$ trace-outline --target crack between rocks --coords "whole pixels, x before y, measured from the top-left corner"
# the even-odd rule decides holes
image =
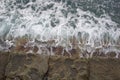
[[[49,70],[50,66],[49,68],[50,57],[49,55],[48,62],[48,67],[47,72],[43,75],[43,79],[41,80],[48,80],[48,76]]]

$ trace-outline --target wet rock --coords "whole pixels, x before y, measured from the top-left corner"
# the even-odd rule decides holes
[[[54,47],[52,48],[55,55],[61,55],[63,50],[63,47],[59,46],[58,47]]]
[[[96,51],[94,52],[93,53],[92,57],[97,57],[101,54],[100,53]]]
[[[95,59],[90,59],[90,75],[89,80],[120,80],[120,75],[119,77],[120,73],[120,60],[119,59],[107,58],[93,58]]]
[[[87,60],[78,58],[72,58],[64,57],[56,56],[52,56],[51,58],[50,56],[49,63],[49,67],[48,76],[48,80],[88,80],[88,71],[87,64],[88,64]]]
[[[9,62],[7,66],[5,71],[5,75],[7,80],[42,80],[44,76],[45,72],[46,73],[48,69],[48,56],[42,55],[26,54],[12,54],[10,57]]]
[[[77,49],[73,49],[68,52],[70,52],[72,57],[79,58],[80,56],[80,51],[79,53]]]
[[[106,57],[106,54],[104,52],[100,52],[100,55],[98,56],[102,57]]]
[[[5,78],[5,70],[7,63],[8,65],[9,59],[8,61],[9,57],[9,53],[4,53],[0,52],[0,80],[4,80]]]
[[[109,52],[105,55],[107,55],[107,57],[111,58],[115,58],[116,56],[116,52]]]

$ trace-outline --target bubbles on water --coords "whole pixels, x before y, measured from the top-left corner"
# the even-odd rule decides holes
[[[21,38],[26,35],[28,39],[28,43],[29,45],[29,41],[33,40],[33,45],[38,47],[36,48],[33,47],[29,49],[35,51],[37,53],[44,53],[53,54],[56,52],[52,49],[54,49],[60,46],[63,48],[61,54],[67,53],[71,55],[70,51],[73,49],[77,49],[78,53],[82,53],[88,55],[89,57],[93,55],[93,53],[99,53],[95,50],[100,47],[99,52],[100,54],[101,52],[106,53],[106,51],[107,51],[119,53],[120,41],[120,28],[119,28],[117,23],[113,21],[109,15],[104,13],[104,14],[99,17],[97,16],[93,13],[89,11],[85,11],[81,9],[83,8],[78,7],[77,3],[73,2],[67,2],[63,0],[1,0],[0,3],[0,38],[2,41],[11,40],[13,41],[13,45],[16,38]],[[47,48],[51,46],[51,49]],[[27,51],[31,53],[33,51]],[[111,46],[114,46],[114,47],[111,48]],[[117,49],[115,46],[118,46]]]

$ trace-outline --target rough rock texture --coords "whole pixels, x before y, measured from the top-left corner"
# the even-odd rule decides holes
[[[89,80],[120,80],[120,59],[109,58],[105,59],[97,58],[93,58],[95,59],[90,59],[90,75]]]
[[[44,77],[46,72],[47,72],[48,68],[48,61],[49,57],[44,55],[39,56],[41,55],[26,54],[14,54],[10,55],[9,63],[7,64],[5,72],[6,80],[43,80]]]
[[[0,52],[0,80],[120,80],[120,59],[110,58],[112,57],[107,58],[103,57],[104,58],[98,57],[96,57],[89,59],[74,57],[63,56],[59,55],[53,56],[40,55],[36,54],[22,54],[4,53]]]
[[[48,69],[48,61],[49,57],[44,55],[39,55],[35,54],[37,55],[31,54],[10,54],[10,55],[7,53],[3,53],[5,54],[0,54],[1,55],[0,58],[0,80],[43,80],[44,77]],[[8,62],[8,58],[9,56],[9,60]]]
[[[63,57],[57,56],[52,56],[54,57],[50,57],[49,62],[49,67],[48,76],[48,80],[88,80],[88,71],[87,64],[88,66],[88,61],[84,59],[76,58]]]
[[[0,80],[4,80],[5,78],[4,74],[5,76],[5,70],[7,63],[8,65],[9,53],[1,53],[0,51]]]

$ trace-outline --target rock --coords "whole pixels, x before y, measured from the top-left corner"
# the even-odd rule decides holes
[[[5,78],[5,70],[7,63],[8,65],[9,53],[4,53],[0,52],[0,80],[4,80]]]
[[[100,55],[99,56],[103,58],[104,57],[106,57],[106,54],[104,52],[100,52]]]
[[[48,80],[88,80],[88,67],[87,69],[88,62],[87,60],[78,58],[73,58],[67,57],[61,56],[63,57],[57,56],[51,56],[49,60],[49,67],[48,76]]]
[[[63,47],[59,46],[57,47],[52,47],[53,51],[55,55],[62,55],[63,49]]]
[[[44,76],[48,69],[48,58],[49,60],[48,56],[42,55],[26,54],[12,54],[10,57],[9,62],[6,68],[5,72],[6,80],[41,80],[45,77]]]
[[[120,59],[114,58],[113,59],[114,55],[111,53],[113,57],[102,57],[84,58],[75,57],[73,54],[72,57],[57,55],[51,56],[35,54],[32,54],[8,53],[7,52],[5,53],[0,52],[0,80],[120,80]],[[73,52],[75,52],[74,49]]]
[[[92,57],[98,57],[100,54],[100,48],[99,48],[95,49],[95,51],[93,53]]]
[[[109,52],[105,55],[107,55],[107,57],[111,58],[115,58],[117,53],[112,51],[113,52]]]
[[[120,80],[120,75],[119,77],[120,73],[120,60],[119,59],[107,58],[93,58],[95,59],[90,59],[90,75],[89,80]]]
[[[73,49],[68,52],[70,52],[72,57],[79,58],[80,58],[80,51],[79,53],[77,49]]]

